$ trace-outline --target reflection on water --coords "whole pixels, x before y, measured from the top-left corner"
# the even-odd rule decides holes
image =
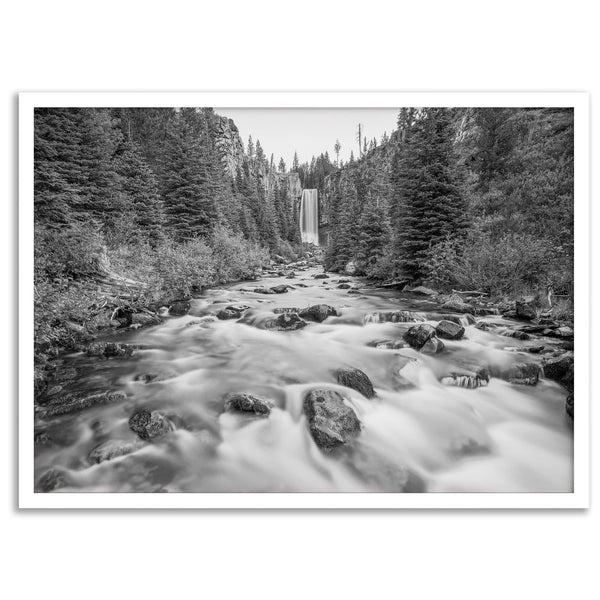
[[[279,295],[254,294],[247,283],[211,291],[193,302],[190,314],[143,331],[129,333],[119,341],[141,345],[131,358],[99,359],[76,354],[65,359],[65,368],[76,367],[81,375],[72,389],[125,391],[128,400],[95,407],[39,422],[47,437],[36,445],[35,477],[51,469],[59,470],[66,484],[57,491],[182,492],[363,492],[367,491],[446,492],[572,492],[573,431],[564,413],[565,390],[542,377],[537,386],[519,386],[493,376],[486,385],[470,389],[442,384],[441,380],[457,370],[483,365],[497,371],[535,358],[506,347],[534,345],[468,326],[463,341],[444,341],[446,350],[430,357],[408,348],[392,349],[370,345],[374,340],[399,340],[411,323],[365,322],[365,314],[388,310],[433,311],[424,301],[394,297],[394,292],[349,294],[330,280],[313,280],[314,269],[287,283],[307,285]],[[363,424],[361,433],[350,446],[326,454],[317,447],[309,433],[301,405],[308,390],[323,386],[343,392]],[[337,307],[339,315],[296,331],[275,331],[209,316],[226,306],[237,303],[251,306],[250,319],[260,323],[278,307],[304,308],[321,302]],[[151,442],[142,442],[128,427],[129,416],[141,409],[158,410],[172,420],[174,432]],[[232,392],[246,392],[272,401],[275,407],[268,418],[223,412],[225,396]],[[378,395],[370,401],[354,390],[337,385],[334,372],[339,367],[357,367],[369,376]],[[97,463],[100,450],[89,453],[101,444],[115,453]],[[279,278],[262,280],[260,286],[281,284]],[[499,316],[485,319],[501,323]]]

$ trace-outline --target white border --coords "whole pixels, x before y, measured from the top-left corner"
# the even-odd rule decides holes
[[[589,147],[589,94],[581,93],[449,93],[301,92],[111,93],[62,93],[20,93],[19,98],[19,455],[19,508],[79,508],[88,509],[121,508],[291,509],[498,508],[589,508],[589,446],[590,428],[589,389],[590,258]],[[34,493],[32,424],[34,416],[32,343],[33,331],[33,108],[42,107],[84,106],[96,107],[138,106],[283,107],[380,107],[425,106],[464,107],[468,106],[545,107],[575,107],[575,350],[578,357],[575,388],[577,398],[574,453],[574,492],[566,494],[525,493],[503,494],[486,493],[472,494],[322,493],[188,493],[168,494],[92,493]]]

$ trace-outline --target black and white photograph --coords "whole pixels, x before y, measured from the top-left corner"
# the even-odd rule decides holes
[[[431,105],[341,106],[241,106],[171,105],[117,105],[44,105],[43,100],[32,107],[33,327],[32,420],[29,432],[33,461],[31,486],[35,495],[112,493],[149,494],[363,494],[390,494],[389,498],[436,495],[441,503],[445,494],[574,494],[575,371],[575,104],[544,94],[537,105],[442,105],[433,94]]]

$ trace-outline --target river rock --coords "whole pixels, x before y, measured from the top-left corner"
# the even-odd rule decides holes
[[[445,301],[442,305],[442,308],[453,311],[461,313],[473,313],[473,307],[469,304],[464,301],[460,295],[456,294],[451,294]]]
[[[279,314],[275,319],[267,319],[262,326],[267,329],[273,329],[281,331],[291,331],[300,329],[306,326],[307,324],[298,314],[293,312],[291,313],[285,313]]]
[[[538,383],[541,372],[541,367],[535,363],[513,363],[510,367],[498,370],[493,370],[493,374],[498,376],[514,384],[523,385],[535,385]]]
[[[394,350],[408,347],[408,344],[403,340],[375,340],[366,344],[370,347],[373,347],[379,349],[392,349]]]
[[[315,389],[308,393],[304,400],[303,407],[304,412],[307,417],[310,432],[316,444],[322,449],[329,450],[346,443],[360,433],[361,424],[354,410],[345,404],[342,396],[336,391],[325,389]]]
[[[325,279],[330,278],[328,277],[330,276],[325,273],[320,273],[313,275],[314,280],[315,279]]]
[[[88,460],[92,463],[96,464],[130,454],[140,448],[142,444],[138,443],[126,442],[122,440],[109,440],[100,444],[91,450],[88,456]]]
[[[263,294],[274,294],[277,292],[275,292],[270,288],[262,287],[258,287],[253,290],[254,293]]]
[[[42,417],[52,417],[75,412],[95,406],[123,401],[127,400],[127,395],[121,391],[113,392],[91,393],[77,392],[52,398],[43,408],[40,412]]]
[[[366,314],[363,319],[364,323],[383,323],[387,322],[400,323],[415,323],[424,321],[424,317],[417,313],[409,311],[391,311],[389,312],[377,312]]]
[[[371,398],[375,396],[375,392],[372,383],[367,375],[361,370],[354,368],[343,368],[337,370],[336,374],[338,383],[343,386],[348,387],[357,391],[367,398]]]
[[[555,358],[544,359],[543,366],[544,375],[548,378],[563,384],[571,391],[573,390],[574,380],[574,354],[571,352],[567,352]]]
[[[337,286],[338,289],[351,289],[351,285],[348,283],[342,283]]]
[[[137,312],[132,314],[131,325],[135,325],[148,326],[157,325],[161,323],[162,319],[157,315],[145,312]]]
[[[515,312],[517,317],[524,320],[534,320],[537,316],[537,304],[535,300],[534,296],[524,296],[519,299],[515,301]]]
[[[268,416],[273,408],[273,402],[259,398],[258,398],[250,394],[242,393],[229,395],[225,403],[225,411],[252,413],[261,416]]]
[[[132,415],[129,420],[129,428],[133,431],[143,440],[152,440],[163,436],[170,432],[174,429],[172,424],[167,417],[158,411],[140,410]]]
[[[299,316],[305,319],[314,321],[321,322],[332,316],[338,316],[338,313],[335,308],[329,305],[325,304],[319,304],[308,307],[310,308],[303,309],[299,312]]]
[[[346,283],[350,283],[350,280],[346,278],[342,278],[338,279],[337,283],[342,284]]]
[[[572,419],[574,419],[574,394],[572,393],[567,396],[565,404],[565,409],[568,416]]]
[[[251,307],[245,305],[237,307],[232,305],[225,308],[217,313],[216,317],[221,320],[236,319],[241,318],[245,311]]]
[[[509,337],[520,340],[530,340],[530,335],[524,331],[516,330],[505,330],[499,333],[505,337]]]
[[[454,322],[447,320],[443,320],[438,323],[435,330],[438,337],[443,339],[454,340],[459,340],[464,336],[465,330],[463,326]]]
[[[288,291],[289,287],[288,285],[282,284],[281,285],[273,286],[270,288],[273,293],[280,294],[285,293]]]
[[[42,474],[39,478],[37,482],[36,488],[43,492],[51,492],[57,489],[67,487],[72,484],[72,480],[66,471],[56,468],[51,468]]]
[[[428,340],[425,343],[419,351],[425,354],[435,354],[441,352],[445,349],[445,346],[441,340],[436,337],[433,337]]]
[[[123,357],[127,358],[132,356],[134,350],[134,346],[128,344],[124,344],[112,342],[95,342],[86,347],[86,354],[89,356],[102,356],[106,358],[117,357]]]
[[[428,324],[420,324],[411,327],[403,336],[404,340],[412,347],[419,350],[433,337],[435,336],[435,328]]]
[[[191,305],[188,300],[180,300],[171,304],[168,308],[169,314],[175,316],[181,316],[186,314],[189,312]]]

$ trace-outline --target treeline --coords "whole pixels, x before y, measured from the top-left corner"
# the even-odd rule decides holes
[[[106,316],[98,307],[118,305],[154,306],[191,295],[216,283],[252,277],[268,262],[270,250],[293,259],[299,246],[299,227],[285,177],[265,156],[258,141],[243,149],[234,124],[207,108],[40,108],[35,110],[34,171],[35,261],[35,307],[36,347],[42,354],[52,347],[69,346],[73,341],[73,332],[93,331]],[[230,136],[224,143],[238,142],[239,148],[224,148],[223,130],[228,127]],[[112,284],[101,289],[99,282]]]
[[[329,227],[326,268],[341,270],[351,261],[361,273],[380,279],[400,279],[429,284],[444,289],[476,289],[503,296],[536,291],[550,284],[558,295],[573,296],[573,110],[558,108],[485,108],[451,109],[439,108],[401,109],[397,129],[387,142],[372,148],[359,160],[330,175],[325,181],[326,217]]]

